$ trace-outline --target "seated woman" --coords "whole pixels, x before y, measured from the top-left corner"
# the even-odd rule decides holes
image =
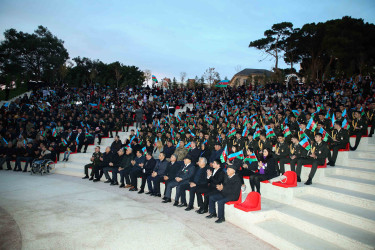
[[[207,159],[207,161],[210,159],[211,153],[210,149],[205,145],[207,144],[202,143],[201,146],[201,150],[200,157],[203,157]]]
[[[259,171],[250,176],[250,184],[253,192],[254,190],[255,192],[255,186],[256,188],[258,193],[260,193],[260,182],[263,181],[271,179],[277,176],[277,163],[276,159],[272,157],[272,152],[269,148],[265,148],[264,150],[263,148],[263,153],[259,158],[258,165],[258,169]]]
[[[246,190],[246,187],[244,183],[243,177],[246,176],[250,177],[252,175],[258,170],[258,160],[253,149],[254,148],[248,148],[246,152],[246,156],[243,162],[243,164],[241,168],[239,169],[238,174],[240,177],[240,178],[242,185],[242,189],[243,191]]]

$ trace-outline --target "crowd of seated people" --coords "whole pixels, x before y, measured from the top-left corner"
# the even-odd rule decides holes
[[[241,189],[245,189],[243,177],[248,175],[252,191],[260,191],[260,182],[281,175],[286,171],[285,164],[290,164],[291,170],[296,172],[298,181],[302,181],[301,172],[304,165],[312,165],[306,185],[311,185],[317,166],[327,164],[334,167],[340,150],[347,148],[350,135],[356,138],[349,150],[356,150],[363,136],[367,135],[367,127],[372,125],[368,137],[374,133],[375,111],[374,87],[369,79],[354,84],[344,79],[339,81],[321,82],[292,86],[288,89],[282,84],[264,86],[221,89],[189,89],[129,88],[115,91],[107,88],[90,87],[78,89],[70,88],[56,88],[32,93],[1,107],[0,111],[0,169],[6,162],[7,170],[11,168],[10,162],[15,161],[15,170],[21,169],[21,162],[26,161],[25,171],[32,160],[43,156],[47,149],[52,160],[60,160],[60,154],[64,154],[63,160],[68,160],[71,153],[85,153],[89,145],[98,144],[89,164],[85,166],[85,178],[98,182],[104,174],[107,183],[143,193],[147,182],[150,195],[162,197],[166,203],[171,201],[171,189],[176,188],[175,206],[187,206],[188,211],[192,209],[191,198],[187,204],[185,193],[188,189],[192,197],[196,194],[201,213],[208,211],[212,191],[213,202],[221,202],[215,192],[225,190],[224,180],[230,186],[228,179],[240,177]],[[112,144],[101,153],[99,146],[103,138],[116,136]],[[120,139],[118,131],[128,131],[133,122],[138,128],[130,131],[129,137]],[[174,109],[178,106],[182,107],[187,103],[193,103],[193,108],[176,114]],[[165,194],[160,193],[160,182],[166,183]],[[143,177],[138,191],[138,177]],[[221,178],[212,178],[222,171]]]

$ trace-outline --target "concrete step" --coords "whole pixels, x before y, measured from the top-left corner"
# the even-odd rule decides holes
[[[312,213],[332,219],[355,227],[369,231],[375,231],[375,213],[371,210],[332,200],[323,198],[319,196],[313,195],[304,195],[294,199],[294,206]]]
[[[341,167],[335,167],[335,174],[344,176],[353,177],[361,179],[370,180],[374,180],[375,178],[375,168],[373,169],[371,169],[371,165],[369,168],[355,167],[339,166]]]
[[[324,178],[326,179],[322,182],[323,184],[331,186],[341,188],[369,194],[374,194],[375,188],[375,180],[368,180],[360,178],[350,177],[352,176],[336,175],[329,175],[331,176]]]
[[[362,159],[349,159],[343,164],[335,164],[339,166],[340,166],[357,168],[373,170],[375,169],[375,163],[374,161],[375,159],[368,160]]]
[[[337,249],[338,246],[327,241],[321,239],[313,235],[300,230],[300,229],[292,226],[277,219],[272,219],[256,224],[258,228],[262,229],[259,234],[254,234],[263,240],[269,242],[279,249],[313,249],[311,250],[320,249]],[[265,231],[268,234],[264,234]]]
[[[340,202],[351,205],[375,211],[375,194],[369,194],[355,191],[343,188],[336,187],[322,184],[314,184],[307,188],[307,193],[310,194],[335,201]]]
[[[375,242],[375,234],[371,232],[361,229],[315,214],[290,206],[278,210],[279,215],[277,219],[291,226],[298,228],[302,231],[313,235],[323,240],[337,245],[342,248],[351,249],[373,249]]]

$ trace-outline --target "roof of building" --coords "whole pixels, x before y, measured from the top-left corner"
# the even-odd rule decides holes
[[[234,75],[245,75],[247,76],[253,74],[267,74],[265,75],[269,76],[273,73],[271,71],[263,69],[253,69],[247,68],[241,71]]]

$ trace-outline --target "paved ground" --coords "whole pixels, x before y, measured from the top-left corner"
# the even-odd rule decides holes
[[[187,212],[170,204],[162,204],[161,199],[138,194],[102,183],[94,183],[74,177],[60,175],[38,176],[32,176],[24,173],[2,170],[0,174],[0,226],[0,249],[20,249],[22,244],[22,249],[85,249],[89,248],[104,249],[237,249],[271,249],[272,247],[250,234],[229,223],[217,224],[192,211]]]

